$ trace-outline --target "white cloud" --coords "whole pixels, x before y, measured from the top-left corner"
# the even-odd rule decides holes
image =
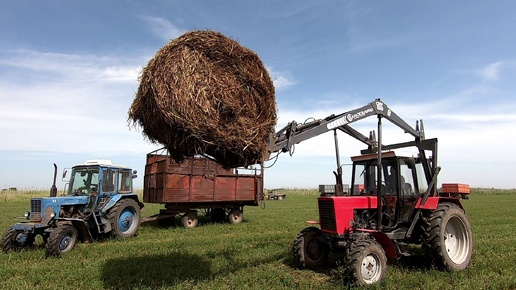
[[[276,90],[279,90],[287,88],[292,86],[296,84],[297,82],[291,75],[290,73],[282,72],[274,70],[272,67],[269,66],[265,68],[268,70],[269,74],[273,81]]]
[[[498,80],[500,72],[504,64],[504,63],[499,61],[488,65],[478,71],[478,74],[485,80]]]
[[[130,82],[137,80],[138,74],[141,69],[141,65],[136,64],[143,61],[145,57],[124,57],[102,56],[87,54],[83,55],[48,52],[44,52],[24,49],[15,50],[4,52],[5,57],[0,58],[0,65],[21,70],[25,73],[34,75],[29,79],[49,79],[49,75],[57,78],[61,81],[65,80],[69,81],[78,79],[82,81],[90,82],[94,81],[101,82],[121,81]],[[4,78],[9,78],[9,74],[5,74]]]
[[[0,143],[0,150],[47,151],[92,153],[113,151],[118,152],[140,151],[150,146],[143,139],[140,133],[129,130],[126,124],[127,112],[132,102],[138,84],[137,79],[141,65],[134,63],[140,58],[50,53],[28,50],[18,50],[1,54],[0,68],[0,131],[4,139],[9,141]]]
[[[166,19],[152,16],[147,16],[143,15],[139,18],[143,20],[149,25],[152,32],[157,36],[164,40],[168,41],[172,39],[176,38],[180,36],[187,31],[178,27]]]
[[[482,158],[494,160],[504,160],[504,155],[492,156],[493,151],[503,151],[503,146],[516,143],[516,134],[508,134],[516,125],[516,117],[512,112],[515,105],[511,103],[501,104],[494,104],[490,107],[484,105],[482,114],[470,109],[458,100],[439,100],[432,102],[411,104],[388,104],[390,108],[410,125],[415,128],[416,120],[424,119],[426,138],[438,138],[440,142],[440,154],[456,160],[468,160],[472,158]],[[281,128],[294,119],[299,123],[303,123],[308,117],[324,118],[333,114],[340,114],[355,108],[336,107],[325,109],[311,109],[295,111],[281,108],[278,113],[279,119],[277,129]],[[333,132],[329,132],[301,143],[296,147],[296,155],[309,156],[334,156]],[[413,140],[411,136],[386,120],[383,123],[383,136],[384,144],[388,144]],[[366,146],[344,134],[340,134],[339,138],[344,154],[355,155]],[[352,127],[367,136],[371,130],[377,131],[377,119],[372,117],[351,124]],[[507,111],[503,112],[499,111],[500,106],[505,107]],[[493,142],[502,138],[504,142]]]

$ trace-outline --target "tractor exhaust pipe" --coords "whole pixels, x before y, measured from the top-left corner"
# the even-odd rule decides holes
[[[54,162],[54,173],[53,182],[52,186],[50,190],[50,197],[56,197],[57,195],[56,179],[57,175],[57,166]]]
[[[382,214],[383,216],[382,207],[382,152],[382,124],[381,115],[378,115],[378,150],[377,155],[378,153],[377,162],[377,204],[377,230],[381,232],[382,226]]]

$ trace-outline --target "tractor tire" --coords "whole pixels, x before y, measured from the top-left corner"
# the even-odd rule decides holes
[[[223,223],[226,217],[226,212],[224,208],[213,208],[215,209],[211,209],[210,213],[211,217],[211,220],[216,223]]]
[[[380,244],[373,240],[359,240],[352,242],[348,250],[346,260],[346,266],[347,280],[352,284],[362,286],[376,283],[382,280],[386,273],[387,263],[387,258],[384,250]]]
[[[140,225],[140,208],[137,202],[130,198],[126,198],[119,201],[109,210],[107,215],[112,227],[111,237],[116,238],[125,238],[130,237],[136,235]]]
[[[311,269],[319,267],[325,264],[328,257],[329,247],[321,240],[322,236],[322,232],[319,228],[313,227],[309,227],[304,229],[299,233],[294,241],[293,246],[293,250],[294,262],[298,268],[306,268]]]
[[[243,212],[241,209],[237,208],[232,208],[234,209],[231,209],[228,215],[229,222],[232,224],[238,224],[242,222],[244,218]]]
[[[181,219],[181,224],[184,228],[189,229],[191,229],[197,227],[198,223],[198,220],[197,211],[193,210],[186,212]]]
[[[423,218],[423,223],[422,246],[428,256],[436,266],[448,271],[460,271],[465,269],[470,265],[472,256],[473,246],[473,238],[470,223],[463,209],[455,204],[446,202],[438,205],[437,209],[432,211],[430,214]]]
[[[46,247],[46,256],[49,257],[49,256],[58,257],[65,253],[71,251],[75,245],[78,239],[78,234],[76,229],[71,225],[61,225],[51,231],[47,240]]]
[[[5,233],[2,239],[2,249],[6,254],[10,250],[16,251],[20,251],[24,248],[29,247],[33,245],[35,239],[34,235],[25,233],[14,229],[8,229]]]

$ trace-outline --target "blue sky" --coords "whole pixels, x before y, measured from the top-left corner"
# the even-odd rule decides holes
[[[140,172],[137,182],[141,187],[146,153],[159,147],[145,141],[140,131],[127,127],[127,112],[137,90],[139,73],[154,53],[169,41],[190,30],[207,29],[218,31],[256,52],[267,67],[275,83],[278,108],[278,128],[293,120],[301,122],[310,117],[321,118],[353,109],[380,98],[411,125],[420,119],[424,119],[427,138],[437,137],[439,141],[440,182],[462,182],[477,187],[516,188],[516,148],[516,97],[516,17],[516,3],[512,1],[298,1],[82,1],[19,1],[3,2],[0,18],[0,187],[47,188],[51,186],[54,161],[61,169],[89,159],[103,158],[133,167]],[[316,187],[320,184],[332,184],[335,165],[332,133],[296,145],[295,155],[282,154],[276,164],[265,171],[265,187]],[[349,156],[358,154],[363,144],[342,134],[339,140],[343,163],[349,163]],[[384,143],[410,140],[410,136],[384,122]],[[375,118],[354,124],[364,134],[377,127]]]

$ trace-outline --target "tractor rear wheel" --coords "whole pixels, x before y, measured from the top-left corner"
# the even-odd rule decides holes
[[[51,231],[47,240],[46,247],[46,256],[52,256],[57,257],[72,250],[76,243],[78,238],[78,234],[76,229],[71,225],[61,225]]]
[[[2,239],[2,249],[6,254],[9,250],[18,251],[24,248],[32,246],[35,240],[34,235],[25,233],[25,232],[13,229],[7,230]]]
[[[438,205],[437,209],[432,211],[429,215],[422,219],[424,222],[422,240],[423,240],[423,247],[426,253],[438,267],[442,268],[449,271],[460,271],[465,269],[470,265],[471,261],[473,246],[473,240],[471,228],[469,221],[463,209],[455,204],[446,202]]]
[[[358,240],[351,243],[346,259],[347,275],[349,282],[361,286],[375,283],[381,281],[385,275],[387,266],[387,260],[385,252],[379,243],[373,240]]]
[[[321,240],[322,236],[322,232],[319,228],[313,227],[309,227],[304,229],[299,233],[294,241],[293,248],[294,261],[296,265],[300,268],[309,268],[307,269],[316,268],[322,266],[326,262],[328,255],[329,249],[327,245]]]
[[[193,210],[189,210],[191,211],[186,212],[181,219],[181,225],[185,228],[189,229],[194,228],[198,225],[198,218],[197,211]]]
[[[241,209],[237,208],[234,208],[230,210],[228,217],[231,224],[238,224],[242,222],[244,217],[243,215],[243,211]]]
[[[109,210],[108,214],[108,218],[111,223],[112,229],[111,236],[117,238],[126,238],[132,236],[136,234],[139,228],[140,224],[140,208],[137,202],[131,198],[127,198],[119,201]]]

